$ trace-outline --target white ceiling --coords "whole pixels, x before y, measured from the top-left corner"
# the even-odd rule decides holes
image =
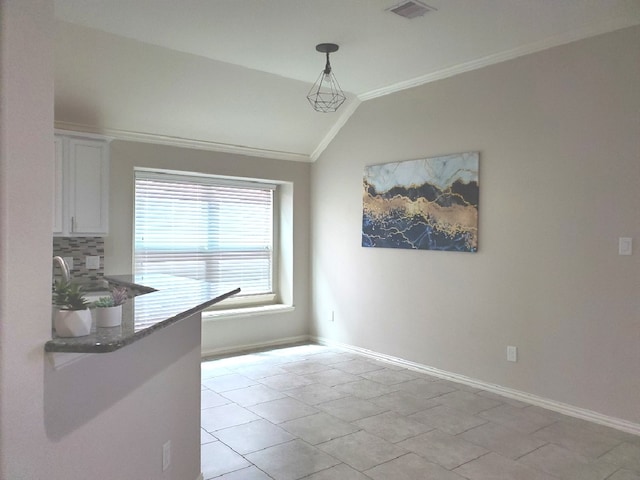
[[[163,47],[165,55],[202,63],[196,74],[211,71],[216,78],[209,85],[234,97],[234,101],[207,91],[206,81],[192,84],[187,94],[200,99],[192,105],[173,109],[170,116],[147,101],[147,116],[135,112],[135,98],[98,86],[84,92],[71,76],[56,72],[56,119],[94,131],[129,133],[193,141],[205,148],[236,150],[264,156],[297,160],[314,160],[362,101],[440,78],[615,29],[640,24],[640,0],[426,0],[436,11],[410,21],[385,11],[397,1],[393,0],[54,0],[58,25],[57,50],[72,48],[99,48],[100,44],[123,42],[107,59],[117,63],[114,55],[125,55],[138,48],[138,58],[161,54],[157,47]],[[324,66],[324,56],[314,50],[316,43],[335,42],[341,49],[330,57],[334,72],[349,100],[337,113],[314,113],[304,97]],[[56,60],[75,71],[82,55],[65,56],[57,52]],[[180,103],[180,92],[157,90],[158,98],[173,95],[173,103]],[[157,84],[158,73],[151,64],[153,81],[139,79],[140,83]],[[137,85],[134,77],[129,87],[119,89],[132,95]],[[81,113],[83,107],[93,110],[90,118]]]

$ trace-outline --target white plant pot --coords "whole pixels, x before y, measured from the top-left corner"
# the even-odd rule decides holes
[[[54,326],[57,336],[62,337],[76,337],[89,335],[92,323],[92,317],[89,309],[83,310],[57,310],[54,317]]]
[[[96,323],[97,327],[113,327],[120,326],[122,321],[122,304],[117,306],[109,307],[98,307],[95,309]]]

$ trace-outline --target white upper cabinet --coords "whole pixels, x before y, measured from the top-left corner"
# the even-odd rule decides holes
[[[55,136],[54,142],[55,152],[54,185],[54,201],[53,224],[53,234],[57,236],[63,235],[63,152],[63,141],[61,137]]]
[[[61,213],[54,213],[54,235],[63,236],[104,236],[108,234],[108,223],[109,155],[108,144],[106,140],[67,135],[56,135],[56,211]],[[62,172],[62,183],[61,194],[58,193],[58,171],[60,167]]]

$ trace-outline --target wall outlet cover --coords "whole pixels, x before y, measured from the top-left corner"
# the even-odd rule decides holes
[[[89,270],[96,270],[100,268],[100,256],[86,256],[86,268]]]

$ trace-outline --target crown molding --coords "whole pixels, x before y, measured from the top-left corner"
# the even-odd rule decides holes
[[[262,149],[201,140],[124,130],[93,127],[88,125],[66,122],[55,122],[54,127],[59,130],[79,132],[103,136],[118,140],[157,144],[186,148],[203,150],[281,160],[304,162],[311,162],[310,156],[305,154]]]
[[[486,56],[476,60],[465,62],[418,77],[360,94],[357,98],[362,102],[428,83],[492,65],[551,48],[587,38],[640,24],[639,19],[623,17],[618,17],[607,22],[587,26],[580,29],[547,38],[541,41],[529,44],[513,49]]]
[[[359,98],[354,98],[346,107],[327,133],[310,156],[311,162],[315,162],[347,122],[351,116],[357,109],[361,102]]]

